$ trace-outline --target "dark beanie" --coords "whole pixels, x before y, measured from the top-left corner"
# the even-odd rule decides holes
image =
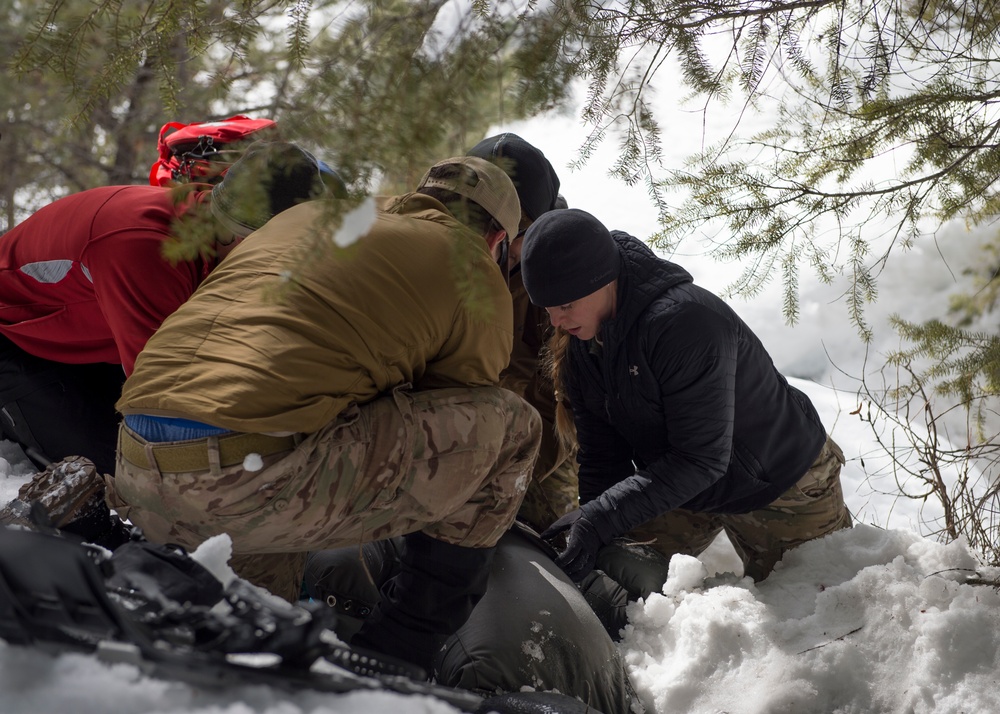
[[[607,228],[592,215],[579,209],[557,209],[546,213],[531,225],[525,235],[521,256],[521,269],[523,283],[532,303],[541,307],[552,307],[567,304],[591,294],[616,279],[620,273],[621,259],[618,247]]]
[[[325,193],[331,179],[324,180],[322,164],[311,154],[292,143],[280,141],[258,141],[251,145],[226,173],[223,180],[212,189],[211,207],[213,214],[228,230],[243,238],[258,229],[280,212]],[[335,183],[342,182],[337,175]],[[333,193],[340,193],[335,186]]]
[[[511,179],[514,184],[522,210],[532,220],[536,220],[544,213],[556,207],[560,181],[552,166],[541,151],[517,135],[510,133],[504,133],[482,140],[468,151],[467,155],[480,157],[500,166]]]

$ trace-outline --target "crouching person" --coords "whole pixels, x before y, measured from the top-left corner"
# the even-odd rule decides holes
[[[245,578],[293,601],[299,597],[306,553],[401,536],[400,570],[383,584],[378,607],[354,638],[354,643],[411,661],[427,669],[444,641],[462,625],[484,592],[496,543],[512,523],[523,498],[539,444],[540,422],[536,410],[514,394],[496,386],[512,346],[511,299],[498,262],[509,236],[517,233],[520,211],[514,187],[502,170],[482,159],[461,156],[432,166],[414,193],[377,200],[379,209],[371,229],[346,250],[316,248],[316,236],[333,236],[324,201],[307,202],[280,214],[239,246],[188,301],[162,325],[139,356],[117,407],[124,414],[116,472],[107,482],[109,505],[142,529],[150,540],[192,546],[223,532],[233,539],[235,570]]]

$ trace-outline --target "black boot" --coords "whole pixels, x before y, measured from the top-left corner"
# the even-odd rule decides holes
[[[449,544],[417,532],[404,536],[400,559],[400,571],[382,586],[380,603],[352,640],[352,644],[388,654],[416,664],[432,675],[435,658],[445,641],[464,624],[486,590],[490,567],[495,548],[470,548]]]

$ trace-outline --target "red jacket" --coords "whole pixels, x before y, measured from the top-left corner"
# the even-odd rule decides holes
[[[162,256],[162,243],[171,236],[172,223],[194,204],[204,201],[211,193],[202,187],[176,189],[136,185],[91,189],[54,201],[0,237],[0,332],[31,355],[62,363],[119,363],[130,374],[137,354],[162,321],[189,297],[216,264],[214,257],[173,264]]]

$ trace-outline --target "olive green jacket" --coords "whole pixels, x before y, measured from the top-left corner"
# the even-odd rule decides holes
[[[513,340],[511,296],[484,239],[464,227],[436,200],[418,193],[377,200],[378,213],[368,232],[346,248],[336,248],[322,200],[306,203],[279,214],[227,256],[187,302],[169,317],[142,350],[117,406],[120,412],[182,417],[237,431],[271,433],[315,432],[338,416],[351,402],[364,403],[406,382],[416,389],[495,385],[508,362]]]

